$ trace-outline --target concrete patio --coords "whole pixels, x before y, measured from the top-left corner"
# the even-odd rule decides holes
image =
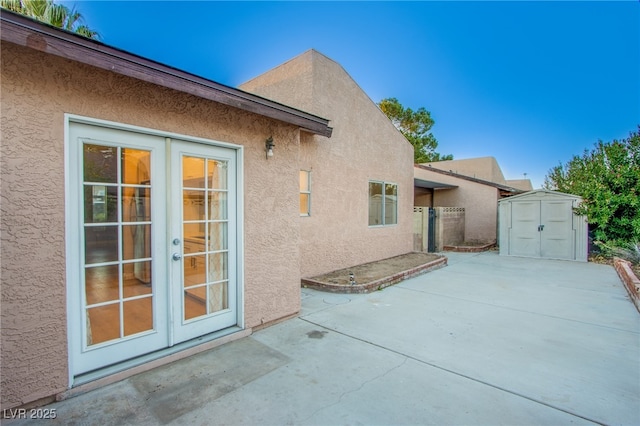
[[[56,410],[56,418],[46,424],[249,424],[253,425],[316,424],[420,424],[515,425],[583,424],[640,425],[640,317],[613,268],[600,264],[501,257],[494,252],[476,253],[447,253],[449,266],[370,294],[358,295],[332,294],[303,289],[301,316],[256,332],[251,336],[97,390],[45,407]]]

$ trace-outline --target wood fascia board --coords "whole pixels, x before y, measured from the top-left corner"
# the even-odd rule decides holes
[[[227,86],[206,79],[103,44],[32,20],[4,10],[0,10],[1,27],[0,36],[2,40],[64,58],[172,89],[294,125],[314,134],[330,137],[333,129],[328,126],[328,120],[282,104]]]

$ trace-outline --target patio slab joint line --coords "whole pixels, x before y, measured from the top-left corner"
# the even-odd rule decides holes
[[[562,408],[550,404],[511,390],[502,387],[488,382],[483,381],[453,370],[419,359],[415,357],[361,338],[356,337],[301,317],[298,318],[310,324],[361,342],[377,347],[381,349],[413,360],[417,362],[458,376],[475,382],[510,394],[550,408],[596,424],[602,424],[602,422],[595,420]]]
[[[362,389],[366,385],[383,377],[407,363],[408,357],[405,357],[399,364],[392,367],[388,369],[383,373],[364,381],[356,388],[351,390],[347,390],[341,393],[336,401],[330,404],[318,408],[311,414],[301,421],[302,424],[306,423],[309,419],[313,418],[317,413],[321,411],[329,408],[340,403],[345,395],[357,392]]]
[[[402,290],[411,291],[442,297],[473,303],[519,312],[555,319],[593,326],[625,333],[637,334],[640,335],[640,333],[633,330],[628,330],[590,322],[576,320],[574,319],[545,314],[521,309],[512,308],[512,307],[483,302],[457,297],[426,291],[400,286],[395,287]]]

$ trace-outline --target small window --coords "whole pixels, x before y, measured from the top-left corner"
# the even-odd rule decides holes
[[[300,185],[300,216],[310,216],[311,195],[310,186],[310,171],[301,170],[299,175]]]
[[[378,226],[393,225],[397,224],[397,184],[377,181],[369,181],[369,226]]]

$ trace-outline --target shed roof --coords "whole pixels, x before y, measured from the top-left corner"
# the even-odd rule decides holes
[[[557,198],[568,198],[579,201],[583,198],[577,195],[564,193],[556,191],[549,190],[543,189],[538,189],[531,191],[525,192],[508,198],[499,200],[499,202],[517,201],[519,199],[538,198],[542,196],[551,196]]]
[[[332,135],[332,128],[328,126],[329,120],[277,102],[234,88],[213,81],[110,46],[100,42],[31,19],[0,8],[1,40],[96,67],[213,101],[294,125],[308,132],[328,137]]]

